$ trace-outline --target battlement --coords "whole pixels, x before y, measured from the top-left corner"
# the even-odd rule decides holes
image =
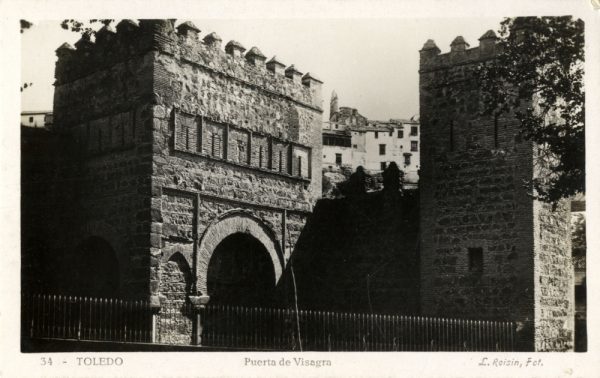
[[[495,33],[489,30],[480,37],[478,46],[473,47],[460,35],[450,43],[450,51],[442,54],[433,40],[428,40],[420,51],[420,69],[419,73],[421,138],[420,195],[420,230],[427,230],[421,234],[420,249],[421,273],[421,310],[423,315],[440,316],[476,316],[491,319],[511,319],[524,323],[520,338],[521,349],[543,350],[546,340],[553,340],[558,345],[569,345],[572,341],[572,270],[569,266],[571,254],[569,243],[568,214],[562,209],[552,211],[531,198],[528,187],[524,185],[536,175],[537,165],[533,142],[522,137],[520,120],[514,116],[520,108],[530,106],[532,99],[523,99],[509,112],[490,114],[485,110],[482,99],[486,89],[477,77],[476,69],[479,64],[502,64],[498,58],[502,48]],[[525,31],[522,21],[510,30],[516,39]]]
[[[450,51],[443,54],[434,41],[430,39],[426,41],[423,47],[420,51],[420,72],[426,72],[438,70],[450,67],[456,65],[461,65],[480,62],[492,59],[498,53],[497,36],[493,30],[487,30],[479,39],[479,45],[475,47],[471,48],[468,42],[461,36],[457,36],[450,45]]]
[[[221,50],[221,38],[213,32],[200,39],[200,29],[191,22],[187,21],[175,27],[175,20],[152,20],[144,19],[137,23],[131,20],[122,20],[117,24],[116,29],[106,26],[99,30],[94,41],[85,35],[73,46],[65,43],[56,50],[58,58],[55,74],[57,86],[80,79],[101,70],[106,70],[113,66],[154,51],[176,58],[181,64],[188,64],[227,76],[257,87],[289,97],[298,102],[320,111],[322,107],[320,93],[322,81],[310,73],[302,74],[293,64],[284,69],[285,65],[278,59],[274,57],[268,60],[258,47],[253,47],[246,52],[246,48],[236,41],[230,41]]]

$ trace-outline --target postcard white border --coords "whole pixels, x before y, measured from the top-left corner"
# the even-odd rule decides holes
[[[366,0],[223,1],[139,0],[126,2],[118,1],[0,0],[0,228],[2,261],[0,279],[0,375],[8,377],[79,377],[83,376],[112,377],[278,376],[348,376],[363,377],[386,376],[451,377],[479,376],[494,377],[526,377],[531,376],[588,377],[600,375],[600,338],[597,313],[600,296],[598,292],[598,239],[594,230],[598,230],[597,170],[596,165],[600,141],[598,107],[593,105],[600,104],[600,11],[593,9],[593,0],[499,1],[445,1],[423,0],[414,1]],[[558,15],[571,14],[581,18],[586,22],[587,171],[588,283],[588,353],[292,353],[64,353],[49,354],[57,362],[51,367],[43,367],[40,362],[41,354],[21,354],[19,343],[19,282],[20,260],[19,232],[19,129],[20,95],[18,90],[20,78],[20,37],[18,29],[19,19],[110,18],[237,18],[251,19],[280,18],[405,18],[442,17],[447,18],[512,16],[521,15]],[[333,366],[318,368],[244,367],[244,357],[277,359],[299,357],[321,359],[331,359]],[[526,360],[531,357],[543,359],[543,366],[535,368],[483,368],[477,364],[484,357]],[[120,356],[125,360],[123,366],[76,366],[76,358],[86,356]],[[62,365],[63,359],[71,362]]]

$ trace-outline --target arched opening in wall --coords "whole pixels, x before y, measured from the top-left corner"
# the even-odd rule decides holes
[[[156,331],[158,342],[172,344],[191,344],[193,332],[192,310],[186,301],[192,285],[192,277],[191,270],[184,256],[181,253],[177,252],[170,257],[168,261],[161,264],[160,271],[160,282],[159,289],[160,295],[164,298],[161,302],[161,308],[156,326]]]
[[[211,304],[232,304],[244,306],[268,306],[274,304],[275,298],[275,274],[273,263],[265,246],[258,240],[248,234],[236,233],[224,238],[215,249],[209,262],[207,280],[207,287]]]
[[[69,294],[94,297],[113,298],[119,296],[119,264],[115,252],[109,243],[99,237],[90,237],[78,245],[73,252],[67,265],[67,269],[64,273],[68,283],[64,291]]]
[[[180,253],[174,253],[169,259],[168,261],[161,266],[161,276],[159,292],[166,297],[169,302],[184,302],[188,293],[190,292],[192,281],[191,271],[189,266],[183,255]]]

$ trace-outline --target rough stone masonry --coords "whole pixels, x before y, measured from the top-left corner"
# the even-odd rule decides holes
[[[117,289],[110,295],[150,299],[155,306],[183,302],[204,303],[208,298],[208,272],[212,254],[222,241],[233,234],[244,234],[260,243],[272,265],[272,285],[277,284],[305,221],[321,191],[321,82],[309,73],[303,75],[293,64],[287,67],[275,57],[268,60],[256,46],[248,51],[238,42],[230,41],[222,50],[220,37],[212,32],[199,41],[200,30],[189,21],[175,28],[173,20],[122,20],[114,30],[107,26],[98,31],[95,43],[84,37],[72,47],[64,43],[57,51],[54,111],[56,130],[71,141],[70,170],[61,181],[76,189],[72,199],[63,198],[65,205],[60,211],[64,220],[56,234],[56,245],[75,254],[82,242],[91,237],[105,239],[116,257],[119,273]]]
[[[496,35],[490,30],[481,37],[479,46],[472,48],[459,36],[452,42],[450,52],[443,54],[431,39],[427,41],[420,52],[420,107],[422,134],[421,189],[421,309],[424,316],[439,315],[481,319],[508,319],[517,321],[522,325],[523,348],[531,350],[564,350],[572,348],[574,302],[568,206],[562,202],[555,211],[548,205],[532,200],[524,183],[543,173],[536,168],[536,146],[520,137],[514,112],[496,117],[481,115],[480,91],[473,70],[481,62],[491,63],[496,53]]]

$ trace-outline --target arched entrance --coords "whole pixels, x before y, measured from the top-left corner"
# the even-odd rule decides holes
[[[271,228],[250,213],[242,210],[234,210],[220,216],[214,223],[209,226],[203,234],[198,247],[198,253],[196,263],[196,292],[210,297],[209,303],[224,303],[240,305],[268,305],[274,297],[273,291],[283,272],[283,256],[279,242]]]
[[[240,233],[235,233],[224,238],[214,251],[209,264],[207,277],[208,293],[210,297],[210,303],[217,304],[231,304],[247,306],[266,306],[273,304],[275,287],[275,273],[273,264],[265,247],[260,241],[248,234]]]
[[[68,278],[69,283],[66,291],[70,294],[85,296],[110,298],[109,297],[118,297],[120,279],[119,274],[119,264],[115,252],[108,242],[99,237],[89,237],[79,244],[72,253],[66,274]]]

